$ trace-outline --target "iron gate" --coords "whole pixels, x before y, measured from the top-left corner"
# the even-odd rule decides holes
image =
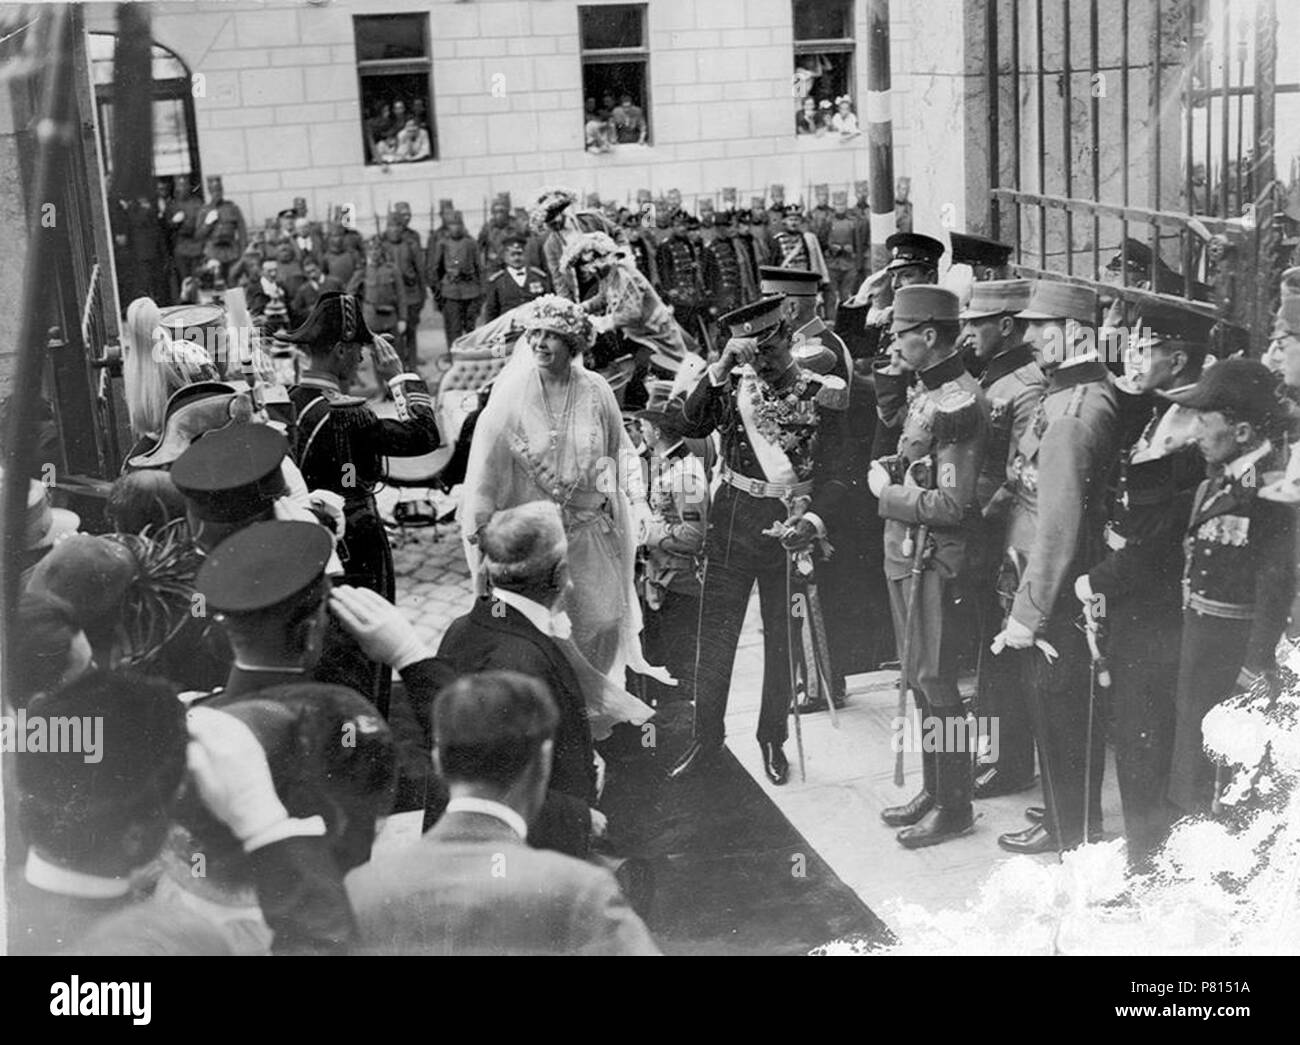
[[[988,176],[991,228],[997,238],[1014,243],[1017,274],[1086,284],[1119,296],[1139,310],[1144,302],[1170,298],[1193,302],[1193,308],[1226,321],[1218,329],[1248,333],[1253,353],[1263,350],[1278,292],[1278,277],[1293,255],[1300,210],[1295,159],[1287,157],[1286,185],[1277,179],[1277,99],[1300,102],[1300,67],[1292,82],[1278,83],[1277,0],[987,0],[984,29],[989,122]]]

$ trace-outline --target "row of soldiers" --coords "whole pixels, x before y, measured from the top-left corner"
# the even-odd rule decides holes
[[[846,493],[864,484],[884,525],[884,574],[904,689],[914,696],[925,734],[945,741],[922,746],[922,784],[914,798],[881,814],[909,849],[938,844],[974,829],[973,800],[1017,793],[1035,786],[1035,747],[1045,801],[1027,809],[1028,827],[999,837],[1000,847],[1019,854],[1061,851],[1102,836],[1100,800],[1107,726],[1114,747],[1130,862],[1146,870],[1176,817],[1210,811],[1216,797],[1215,769],[1202,750],[1201,719],[1219,701],[1276,677],[1275,647],[1287,624],[1295,588],[1294,499],[1282,477],[1295,419],[1265,365],[1247,357],[1210,360],[1213,319],[1196,303],[1143,304],[1132,329],[1107,330],[1096,290],[1066,283],[1001,278],[1009,248],[963,237],[985,260],[967,306],[936,282],[943,245],[927,236],[892,236],[887,270],[840,326],[855,361],[847,410],[792,358],[807,347],[776,296],[732,314],[728,346],[683,407],[686,435],[722,432],[722,496],[731,500],[707,538],[694,741],[673,772],[681,777],[709,764],[722,744],[721,721],[735,648],[735,609],[757,579],[764,615],[765,669],[759,738],[769,779],[785,781],[784,722],[800,657],[787,646],[799,625],[787,605],[794,555],[839,543],[867,518],[843,509]],[[972,765],[967,706],[958,688],[959,651],[977,646],[976,719],[997,723],[979,763]],[[763,425],[764,384],[813,403]],[[848,663],[845,646],[831,641],[831,660]]]

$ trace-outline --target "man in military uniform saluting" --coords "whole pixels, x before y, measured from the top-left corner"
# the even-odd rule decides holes
[[[245,221],[239,206],[224,198],[222,178],[218,176],[210,176],[207,180],[209,201],[200,213],[198,221],[198,236],[204,240],[204,254],[208,259],[217,261],[222,267],[222,273],[228,280],[230,268],[241,256],[247,242]]]
[[[1112,681],[1110,720],[1129,862],[1134,871],[1145,872],[1178,812],[1166,799],[1175,727],[1175,701],[1182,622],[1182,538],[1196,490],[1204,476],[1204,463],[1195,440],[1196,414],[1158,394],[1190,389],[1200,377],[1213,320],[1184,308],[1143,306],[1143,317],[1128,350],[1128,370],[1117,386],[1121,418],[1133,418],[1142,428],[1125,438],[1115,498],[1105,533],[1106,557],[1074,582],[1077,597],[1105,626]]]
[[[877,558],[880,537],[872,523],[873,510],[866,484],[866,450],[875,422],[875,400],[870,394],[851,397],[850,388],[854,375],[851,357],[842,339],[829,328],[817,313],[820,278],[814,272],[765,266],[760,269],[762,293],[785,295],[787,320],[793,325],[792,355],[805,369],[817,353],[827,352],[834,363],[828,374],[845,383],[842,391],[836,381],[829,382],[821,396],[825,408],[847,410],[848,433],[858,440],[852,443],[852,466],[845,470],[846,494],[840,501],[838,515],[825,521],[836,537],[833,543],[833,565],[824,571],[819,587],[824,600],[828,642],[832,664],[831,697],[839,707],[844,702],[847,675],[873,670],[880,661],[872,656],[873,630],[869,614],[873,606],[883,606],[885,595]],[[825,710],[827,695],[821,694],[799,707],[802,712]],[[875,586],[878,600],[865,596]]]
[[[940,751],[923,751],[923,790],[905,805],[883,809],[882,817],[889,826],[902,827],[897,840],[907,848],[928,847],[969,832],[973,826],[971,765],[954,652],[955,596],[967,567],[968,548],[979,539],[976,489],[988,439],[990,410],[984,393],[966,371],[957,348],[959,305],[956,295],[940,288],[918,286],[902,288],[896,297],[891,327],[902,366],[918,374],[921,385],[908,410],[895,459],[872,462],[868,482],[885,522],[885,565],[902,672],[911,685],[926,734],[942,724]]]
[[[764,666],[762,704],[757,733],[768,779],[779,786],[788,779],[788,763],[782,747],[786,738],[792,676],[791,552],[805,551],[827,533],[825,519],[833,517],[845,492],[844,472],[849,465],[844,411],[822,406],[828,380],[802,370],[791,355],[792,330],[781,297],[769,297],[723,316],[732,334],[718,361],[711,365],[684,405],[685,437],[704,437],[717,430],[721,439],[720,487],[714,503],[708,536],[696,684],[695,728],[692,744],[670,773],[676,779],[710,765],[723,747],[725,712],[738,640],[752,587],[758,582],[764,627]],[[769,533],[774,527],[785,533],[779,539]]]
[[[440,444],[428,388],[419,375],[401,371],[401,362],[391,344],[368,329],[362,317],[360,303],[351,295],[334,292],[321,295],[306,322],[294,331],[276,334],[277,340],[301,346],[310,355],[310,364],[289,394],[297,410],[298,424],[294,455],[309,489],[331,490],[343,498],[346,521],[344,541],[339,548],[347,584],[373,589],[392,602],[395,592],[392,553],[374,497],[374,488],[382,477],[384,456],[417,456],[433,452]],[[370,345],[377,377],[390,388],[396,407],[397,419],[379,419],[363,399],[347,394],[366,345]],[[388,672],[376,670],[373,690],[357,687],[379,707],[386,708]]]
[[[998,844],[1011,852],[1036,853],[1075,847],[1084,841],[1085,808],[1093,835],[1101,832],[1100,796],[1104,759],[1100,713],[1089,738],[1090,658],[1085,638],[1078,626],[1079,606],[1068,586],[1101,557],[1102,532],[1107,512],[1107,488],[1118,445],[1117,401],[1113,378],[1096,348],[1097,293],[1087,288],[1040,280],[1035,283],[1028,308],[1018,316],[1030,320],[1028,336],[1048,377],[1047,390],[1017,447],[1010,472],[1016,494],[1008,534],[1009,552],[1025,564],[1002,632],[995,638],[995,650],[1019,650],[1042,771],[1046,817],[1026,830],[1002,835]],[[1053,647],[1056,655],[1050,661],[1039,640]],[[1084,793],[1090,764],[1089,793]]]
[[[1031,787],[1034,781],[1034,741],[1018,665],[1007,658],[994,658],[987,650],[1008,612],[1015,584],[1007,583],[1005,606],[996,581],[1003,566],[1009,514],[1015,493],[1008,474],[1016,448],[1033,420],[1047,380],[1037,364],[1033,347],[1026,342],[1028,321],[1016,315],[1029,305],[1033,282],[1019,279],[975,283],[968,308],[962,314],[965,364],[974,371],[990,403],[990,438],[977,486],[977,501],[984,517],[983,537],[971,550],[970,576],[980,650],[976,702],[980,719],[999,722],[999,741],[996,761],[982,764],[975,781],[975,797],[979,799],[1014,793]]]

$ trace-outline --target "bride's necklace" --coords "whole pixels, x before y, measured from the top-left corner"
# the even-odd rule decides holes
[[[537,371],[543,405],[547,416],[550,441],[551,448],[557,447],[561,425],[567,421],[571,412],[574,382],[572,376],[567,379],[563,404],[558,419],[551,407],[550,395],[539,370]]]

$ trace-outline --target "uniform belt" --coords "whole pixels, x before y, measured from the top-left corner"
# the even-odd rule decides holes
[[[809,480],[788,484],[771,483],[747,477],[734,472],[724,463],[721,463],[721,481],[754,497],[786,500],[793,497],[811,495],[813,488],[813,482]]]
[[[1229,603],[1211,599],[1190,590],[1186,582],[1184,582],[1184,595],[1183,604],[1185,609],[1190,609],[1203,616],[1235,620],[1253,620],[1255,616],[1254,605]]]

